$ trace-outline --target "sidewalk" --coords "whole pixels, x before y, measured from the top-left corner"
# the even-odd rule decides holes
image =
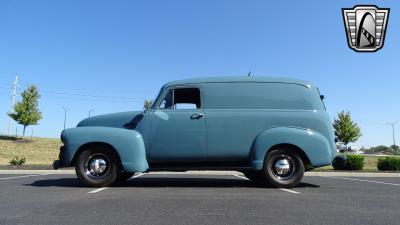
[[[310,171],[312,172],[306,172],[304,176],[311,176],[334,177],[400,177],[400,173],[383,173],[385,172],[380,173],[360,172],[316,172]],[[75,170],[0,170],[0,174],[75,174]],[[185,172],[152,172],[149,174],[178,174],[199,175],[242,175],[242,173],[235,171],[189,171]]]

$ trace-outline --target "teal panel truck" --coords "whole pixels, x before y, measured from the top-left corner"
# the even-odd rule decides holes
[[[333,128],[318,88],[307,81],[286,78],[245,76],[243,77],[217,77],[189,79],[170,82],[164,85],[149,109],[142,111],[134,111],[95,116],[83,120],[74,128],[64,130],[61,135],[63,145],[60,149],[59,159],[53,162],[54,168],[74,166],[78,178],[84,185],[99,187],[129,179],[135,173],[157,171],[220,170],[240,171],[251,180],[280,187],[290,188],[297,185],[301,180],[305,171],[315,168],[330,165],[336,154],[335,138]]]

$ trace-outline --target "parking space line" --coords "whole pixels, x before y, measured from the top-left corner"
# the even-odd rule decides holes
[[[128,181],[136,178],[142,176],[146,174],[143,173],[139,173],[141,174],[135,175],[132,177],[128,179]]]
[[[103,187],[101,188],[100,188],[93,190],[89,192],[88,193],[88,194],[92,194],[97,193],[104,190],[108,189],[108,187]],[[128,181],[135,178],[145,175],[146,174],[143,173],[136,175],[132,177],[127,180]]]
[[[33,177],[38,176],[51,175],[51,173],[45,173],[47,174],[42,174],[26,175],[20,176],[10,177],[0,178],[0,180],[5,180],[16,179],[20,178]]]
[[[295,191],[288,189],[282,188],[278,189],[280,190],[291,193],[296,194],[300,194],[300,192]]]
[[[233,176],[246,180],[251,180],[247,178],[239,175],[233,174]]]
[[[99,188],[92,191],[88,192],[89,194],[93,194],[107,189],[109,187],[102,187],[104,188]]]
[[[389,183],[385,182],[375,181],[360,179],[353,178],[337,177],[328,177],[326,178],[340,179],[347,180],[356,181],[365,182],[372,183],[383,184],[395,186],[400,186],[400,184]]]

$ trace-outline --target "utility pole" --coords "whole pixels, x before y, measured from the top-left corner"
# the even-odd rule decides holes
[[[64,109],[64,129],[62,130],[65,130],[67,117],[67,111],[71,110],[63,106],[62,108]]]
[[[91,108],[88,112],[88,116],[91,117],[91,112],[95,111],[92,109]]]
[[[15,100],[16,96],[16,92],[18,80],[18,74],[17,72],[14,83],[13,84],[12,96],[11,97],[12,101],[11,108],[10,112],[13,112],[14,110]],[[12,124],[12,119],[13,118],[9,117],[9,121],[7,133],[8,137],[10,134],[10,132]]]
[[[390,123],[391,122],[385,123],[392,126],[393,143],[393,149],[395,152],[396,148],[395,135],[395,129],[394,131],[395,124],[399,122],[400,121],[397,121]]]

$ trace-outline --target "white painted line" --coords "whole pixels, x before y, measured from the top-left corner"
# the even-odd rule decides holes
[[[382,184],[396,186],[400,186],[400,184],[391,183],[376,181],[367,180],[359,179],[352,178],[338,177],[327,177],[330,178],[339,179],[348,180],[357,181],[364,182],[373,183]]]
[[[99,188],[92,191],[88,192],[89,194],[93,194],[107,189],[109,187],[102,187],[104,188]]]
[[[91,191],[87,193],[92,194],[97,193],[104,190],[108,189],[108,187],[102,187],[104,188],[99,188]],[[127,180],[128,181],[135,178],[145,175],[146,174],[141,173],[141,174],[136,175]]]
[[[47,175],[51,175],[51,173],[46,173],[48,174],[43,174],[27,175],[20,176],[10,177],[0,178],[0,180],[6,180],[15,179],[28,177],[41,176]]]
[[[136,178],[142,176],[146,174],[143,173],[139,173],[141,174],[135,175],[132,177],[128,179],[128,181]]]
[[[278,189],[284,191],[295,194],[300,194],[300,192],[295,191],[288,189],[282,188]]]
[[[251,180],[247,178],[239,175],[233,174],[233,176],[246,180]]]

